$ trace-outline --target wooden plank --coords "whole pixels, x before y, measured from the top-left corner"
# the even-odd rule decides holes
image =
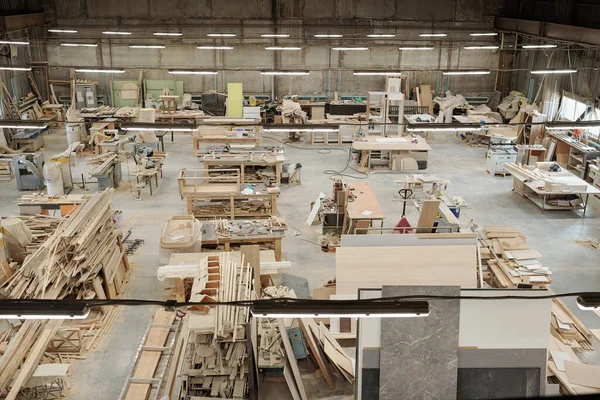
[[[582,386],[600,389],[600,366],[596,365],[589,365],[571,361],[564,361],[564,364],[568,378],[570,383]]]
[[[261,298],[261,283],[260,276],[261,272],[260,257],[260,245],[240,245],[240,251],[244,260],[248,264],[253,268],[253,272],[254,286],[257,298]]]
[[[307,319],[299,319],[299,323],[309,348],[311,353],[313,357],[317,363],[329,388],[333,390],[335,385],[331,371],[323,353],[322,352],[307,324],[308,324]]]
[[[158,351],[143,350],[140,355],[136,368],[132,378],[153,378],[162,354],[162,352]],[[151,347],[161,347],[165,346],[167,340],[171,329],[168,327],[155,326],[157,327],[151,327],[145,341],[144,346]],[[132,383],[129,387],[124,399],[127,400],[146,400],[152,384]],[[152,323],[158,325],[168,325],[172,324],[175,318],[175,313],[166,311],[160,308],[155,314]]]
[[[504,254],[505,258],[519,260],[521,260],[543,258],[543,255],[538,251],[534,249],[528,249],[524,250],[515,250],[505,251]]]
[[[438,211],[439,213],[440,200],[424,200],[418,222],[417,227],[416,233],[431,233],[432,231],[431,227],[433,226],[437,217]]]
[[[433,116],[433,101],[432,96],[431,89],[430,85],[420,85],[420,95],[421,105],[423,106],[427,106],[429,109],[429,114]]]
[[[306,400],[307,396],[306,392],[298,366],[293,351],[287,332],[283,319],[279,318],[277,321],[281,337],[284,347],[285,353],[292,371],[301,400]]]
[[[421,246],[383,246],[361,247],[340,247],[336,249],[336,286],[337,294],[356,294],[359,288],[379,288],[383,285],[456,285],[465,288],[477,288],[477,256],[476,245],[472,245],[440,246],[426,246],[427,251]]]
[[[6,398],[6,400],[15,400],[22,386],[33,373],[50,341],[54,336],[64,320],[50,320],[42,330],[35,344],[31,349],[27,358],[23,365],[21,367],[18,375],[12,384],[11,389]]]

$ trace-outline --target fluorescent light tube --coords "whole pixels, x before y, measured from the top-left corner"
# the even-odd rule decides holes
[[[558,46],[555,44],[544,44],[542,45],[523,45],[522,48],[527,49],[536,49],[551,48],[555,48]]]
[[[131,126],[125,127],[121,126],[121,129],[125,130],[146,131],[152,131],[165,130],[170,131],[187,132],[191,132],[196,130],[196,128],[188,128],[168,127],[164,127],[158,126],[155,128],[147,127],[143,126],[141,127]]]
[[[490,32],[486,33],[471,33],[470,36],[496,36],[499,34],[496,32]]]
[[[234,48],[231,46],[197,46],[197,49],[206,50],[231,50]]]
[[[79,31],[75,30],[59,29],[48,29],[48,32],[55,33],[76,33]]]
[[[376,38],[387,38],[394,37],[397,35],[393,34],[368,34],[367,37]]]
[[[5,70],[22,71],[31,71],[32,68],[30,67],[6,67],[2,66],[1,68],[0,66],[0,70]]]
[[[129,35],[133,34],[131,32],[119,31],[104,31],[101,33],[109,35]]]
[[[96,47],[99,45],[95,44],[76,43],[61,43],[61,46],[74,47]]]
[[[532,74],[565,74],[576,73],[578,69],[546,69],[544,70],[533,70],[529,72]]]
[[[487,70],[452,70],[450,71],[442,71],[443,75],[486,75],[491,73],[491,71]]]
[[[4,44],[25,45],[29,45],[29,42],[27,41],[14,41],[0,40],[0,44]]]
[[[90,310],[86,305],[81,305],[61,304],[60,300],[55,301],[51,300],[46,301],[34,299],[29,300],[23,299],[5,299],[0,302],[0,319],[43,319],[47,320],[52,319],[84,319],[88,317]]]
[[[424,46],[418,47],[418,46],[416,47],[399,47],[399,50],[406,51],[418,51],[433,50],[434,48],[435,47],[430,47]]]
[[[311,129],[313,128],[264,128],[263,131],[266,132],[339,132],[339,129],[329,128],[317,128]]]
[[[395,72],[375,71],[355,71],[354,70],[353,75],[360,76],[380,76],[401,75],[401,72]]]
[[[261,34],[261,37],[274,38],[286,38],[290,36],[289,34]]]
[[[578,296],[576,300],[578,306],[581,310],[590,311],[596,311],[600,310],[600,294],[594,293]]]
[[[200,75],[215,75],[219,73],[216,71],[211,71],[191,70],[169,70],[168,73],[171,74],[179,74]]]
[[[178,33],[174,32],[173,33],[167,32],[156,32],[152,34],[155,36],[182,36],[182,33]]]
[[[449,36],[445,33],[422,33],[424,34],[419,34],[420,37],[444,37]]]
[[[425,127],[421,128],[407,128],[407,131],[412,132],[428,132],[430,131],[449,132],[470,131],[479,130],[482,128],[480,127],[452,127],[434,128],[430,128]]]
[[[123,73],[126,71],[123,69],[76,69],[75,72],[79,72],[96,73]]]
[[[163,49],[167,46],[163,45],[129,45],[129,48],[144,49]]]
[[[308,71],[261,71],[262,76],[263,75],[292,75],[303,76],[308,75],[311,73]]]
[[[236,37],[237,35],[233,33],[210,33],[206,35],[209,37]]]
[[[299,47],[283,47],[275,46],[271,46],[269,47],[265,47],[265,50],[270,50],[277,51],[275,50],[287,51],[300,50],[303,48]]]
[[[488,49],[490,50],[499,49],[499,46],[495,45],[491,45],[487,46],[466,46],[463,48],[469,50],[473,50],[482,49],[480,50]]]
[[[594,126],[595,125],[579,126],[574,126],[576,125],[570,126],[550,126],[546,125],[546,129],[549,130],[566,130],[581,129],[596,128],[600,128],[600,125]]]
[[[367,47],[335,47],[331,49],[337,51],[365,51],[370,49]]]
[[[45,125],[8,125],[0,124],[0,128],[11,129],[42,129],[48,127]]]
[[[341,34],[315,34],[314,37],[319,38],[340,38],[344,36]]]

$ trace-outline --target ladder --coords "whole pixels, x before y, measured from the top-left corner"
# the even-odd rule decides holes
[[[162,381],[170,359],[180,325],[180,320],[176,319],[175,323],[171,325],[159,324],[152,323],[148,325],[140,344],[136,352],[133,365],[130,370],[127,379],[119,396],[118,400],[124,400],[131,384],[150,384],[151,388],[150,395],[147,400],[156,400],[160,391]],[[140,358],[142,351],[159,351],[162,353],[155,373],[153,378],[134,378],[133,376],[139,364]],[[151,328],[160,327],[170,328],[170,332],[168,340],[168,346],[160,347],[145,346],[146,339]]]

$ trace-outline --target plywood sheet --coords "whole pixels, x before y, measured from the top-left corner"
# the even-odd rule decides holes
[[[477,288],[477,274],[476,245],[465,246],[430,246],[426,248],[421,246],[383,247],[378,246],[368,247],[341,247],[336,250],[336,264],[337,294],[357,294],[358,288],[380,288],[384,285],[454,285],[466,288]]]
[[[573,384],[578,385],[600,389],[600,366],[594,365],[590,365],[569,361],[564,361],[564,364],[569,382]]]
[[[440,204],[440,200],[424,200],[417,226],[419,227],[416,232],[419,233],[431,233],[433,229],[430,229],[434,224],[438,214]],[[425,229],[421,227],[426,227]]]
[[[227,90],[228,95],[226,112],[228,117],[236,117],[243,118],[243,87],[242,83],[228,83]]]

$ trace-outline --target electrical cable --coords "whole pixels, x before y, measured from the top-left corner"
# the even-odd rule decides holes
[[[329,177],[332,181],[335,176],[346,177],[354,179],[368,179],[369,174],[358,170],[350,166],[351,157],[351,153],[350,146],[348,146],[348,149],[344,148],[333,147],[329,148],[309,148],[297,146],[281,140],[278,138],[266,133],[262,135],[283,145],[302,150],[316,151],[320,154],[328,154],[332,152],[330,151],[336,150],[345,152],[348,155],[346,164],[344,168],[340,171],[336,171],[331,169],[327,169],[322,172],[326,175],[329,175]],[[343,173],[348,169],[350,169],[363,176],[357,176]],[[325,150],[329,153],[320,153]]]
[[[56,300],[42,299],[0,299],[0,310],[2,304],[19,305],[24,307],[45,306],[85,306],[89,307],[112,306],[147,306],[154,305],[169,308],[203,306],[228,306],[251,307],[257,304],[283,305],[292,303],[300,305],[304,305],[308,308],[336,304],[352,304],[358,306],[369,303],[386,304],[398,304],[405,300],[484,300],[488,301],[499,300],[540,300],[571,297],[600,297],[600,292],[569,292],[565,293],[556,293],[538,296],[513,295],[491,296],[463,295],[456,296],[436,295],[410,295],[372,299],[344,300],[321,300],[286,298],[205,303],[201,302],[179,302],[172,300],[112,299],[73,300],[69,299]],[[541,292],[545,290],[534,289],[535,292]],[[518,292],[524,289],[514,289]]]

